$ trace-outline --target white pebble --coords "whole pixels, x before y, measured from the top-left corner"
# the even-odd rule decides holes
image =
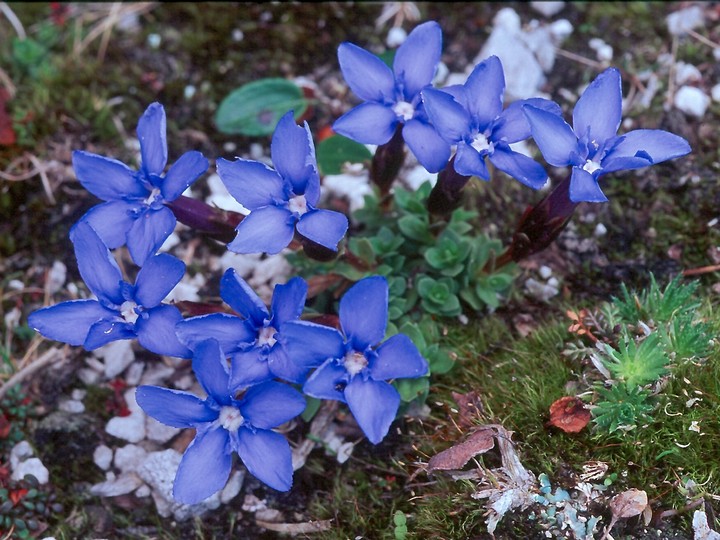
[[[594,236],[599,237],[604,236],[607,232],[607,228],[602,223],[598,223],[595,228],[594,231]]]
[[[233,41],[238,42],[242,41],[244,38],[244,34],[241,30],[236,28],[232,31],[231,38]]]
[[[81,413],[85,411],[85,405],[80,401],[71,399],[61,400],[58,406],[59,410],[61,410],[70,413],[77,414]]]
[[[161,43],[162,39],[160,35],[155,33],[154,33],[147,35],[147,41],[149,46],[154,49],[158,49]]]
[[[124,472],[133,472],[138,470],[147,457],[147,451],[141,447],[134,444],[129,444],[115,450],[114,466]]]
[[[712,99],[717,102],[720,102],[720,84],[716,84],[716,85],[712,87],[711,92]]]
[[[55,261],[52,266],[48,274],[47,283],[48,290],[50,294],[55,294],[60,290],[66,281],[67,269],[63,263],[59,261]]]
[[[700,6],[696,5],[669,14],[666,18],[667,27],[670,33],[677,36],[682,35],[693,29],[703,25],[705,17],[703,9]]]
[[[550,278],[552,275],[552,269],[546,265],[542,265],[538,270],[540,277],[546,280]]]
[[[675,74],[675,80],[678,85],[683,85],[692,82],[698,82],[702,80],[702,76],[700,70],[694,65],[682,62],[679,62],[676,67]]]
[[[566,19],[560,19],[553,22],[550,26],[550,32],[553,38],[559,42],[563,41],[571,35],[574,30],[572,23]]]
[[[710,103],[710,97],[705,94],[701,89],[690,86],[682,86],[675,95],[674,100],[674,104],[676,108],[689,115],[694,116],[699,118],[703,117]]]
[[[531,8],[544,16],[549,18],[558,13],[563,9],[565,5],[565,1],[531,1],[530,4]]]
[[[390,29],[386,38],[386,43],[388,47],[393,48],[397,47],[404,43],[407,37],[407,32],[400,27],[394,27]]]
[[[112,449],[105,445],[99,445],[95,450],[93,454],[93,460],[96,465],[101,469],[106,471],[109,469],[113,459],[113,453]]]

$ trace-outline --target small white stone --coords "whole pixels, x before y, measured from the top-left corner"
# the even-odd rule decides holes
[[[538,270],[538,272],[541,278],[546,280],[552,276],[552,269],[546,265],[542,265]]]
[[[10,332],[19,325],[20,320],[22,317],[22,313],[20,309],[16,307],[14,307],[6,313],[4,317],[5,326]]]
[[[197,91],[197,88],[193,85],[189,85],[185,86],[183,94],[185,99],[188,100],[192,99],[195,95]]]
[[[67,274],[67,268],[61,261],[54,261],[52,266],[48,274],[46,283],[50,294],[55,294],[60,290],[65,283]]]
[[[152,491],[150,487],[148,485],[144,484],[143,484],[135,491],[135,495],[140,498],[146,497],[150,495],[151,495]]]
[[[519,15],[513,8],[508,7],[500,10],[494,17],[493,22],[494,27],[500,28],[515,33],[519,32],[521,28],[521,20]]]
[[[174,232],[172,232],[159,248],[159,252],[167,252],[169,251],[180,243],[180,237]]]
[[[386,39],[386,43],[388,47],[393,48],[399,47],[407,38],[407,32],[403,28],[399,27],[392,27],[389,31]]]
[[[93,485],[90,489],[90,493],[97,496],[112,497],[123,495],[133,492],[143,484],[142,480],[134,473],[120,475],[117,479],[109,480]]]
[[[96,465],[101,469],[106,471],[109,469],[113,459],[113,453],[112,449],[105,445],[99,445],[95,450],[93,454],[93,460]]]
[[[351,213],[363,207],[365,201],[364,197],[372,193],[367,172],[361,175],[350,174],[328,175],[323,178],[323,187],[325,191],[339,197],[345,197],[349,201]]]
[[[75,414],[81,413],[85,411],[85,407],[83,403],[79,401],[71,399],[60,400],[60,402],[58,405],[59,410]]]
[[[104,374],[106,378],[111,379],[115,378],[121,373],[134,361],[135,357],[130,340],[118,340],[109,343],[96,350],[94,354],[99,357],[104,359]]]
[[[421,166],[419,165],[409,170],[404,176],[404,182],[410,189],[415,190],[419,188],[423,184],[429,181],[433,187],[437,181],[437,173],[431,173]]]
[[[12,279],[7,283],[7,288],[10,290],[21,290],[25,288],[25,284],[21,281],[17,279]]]
[[[613,59],[614,51],[611,45],[606,44],[596,50],[596,55],[597,59],[601,62],[605,62],[605,63],[609,62]]]
[[[668,15],[666,19],[667,26],[670,33],[677,36],[685,34],[689,30],[702,26],[704,23],[705,18],[703,9],[700,6],[696,5],[683,9],[679,10]]]
[[[538,281],[533,278],[529,278],[525,284],[525,288],[528,293],[535,298],[542,301],[547,301],[559,293],[559,289],[550,285]]]
[[[10,464],[11,468],[15,468],[23,461],[33,456],[34,452],[28,441],[23,440],[14,445],[10,453]]]
[[[225,487],[220,491],[220,502],[223,504],[227,504],[239,494],[243,484],[245,476],[245,472],[241,470],[236,470],[231,475]]]
[[[148,416],[146,422],[146,435],[148,439],[161,443],[166,443],[181,431],[179,428],[165,425],[151,417]]]
[[[716,61],[720,61],[720,47],[717,47],[713,49],[713,57]]]
[[[211,174],[207,180],[207,184],[210,190],[211,194],[205,201],[209,205],[214,206],[227,211],[234,211],[245,215],[249,214],[249,210],[233,198],[228,191],[219,175],[215,174]]]
[[[594,231],[594,236],[599,237],[603,236],[608,233],[607,232],[607,228],[602,223],[598,223],[595,228]]]
[[[71,398],[75,400],[81,401],[82,400],[86,397],[87,393],[87,391],[83,389],[73,389],[71,393]]]
[[[702,75],[699,69],[694,65],[682,62],[677,63],[675,73],[675,82],[679,85],[683,85],[687,83],[698,82],[702,81]]]
[[[140,380],[144,371],[146,365],[142,362],[133,362],[128,368],[125,374],[125,380],[128,386],[136,386],[140,384]]]
[[[244,38],[244,34],[241,29],[236,28],[235,30],[234,28],[231,34],[231,39],[236,42],[241,42]]]
[[[145,420],[143,416],[139,415],[130,415],[125,417],[115,417],[110,419],[105,427],[105,431],[109,434],[120,439],[133,443],[141,442],[145,437]]]
[[[555,289],[559,289],[559,280],[555,277],[551,277],[551,278],[547,280],[547,285]]]
[[[114,465],[123,472],[128,472],[137,471],[144,462],[147,456],[147,451],[143,448],[134,444],[129,444],[115,450]]]
[[[142,376],[140,381],[142,385],[158,385],[162,384],[175,373],[175,369],[169,366],[162,364],[154,364],[147,368]]]
[[[174,385],[176,389],[183,390],[188,390],[194,385],[196,381],[194,377],[188,374],[181,377],[180,379],[176,380]]]
[[[81,381],[85,384],[89,386],[93,386],[98,384],[101,378],[100,373],[93,369],[84,367],[78,370],[78,376]]]
[[[558,13],[563,9],[565,5],[565,1],[533,1],[529,3],[533,9],[544,16],[549,18]]]
[[[717,84],[712,87],[711,92],[712,99],[717,102],[720,102],[720,84]]]
[[[154,33],[147,35],[147,41],[149,46],[154,49],[158,49],[160,46],[162,39],[160,35],[155,33]]]
[[[21,481],[27,473],[35,476],[40,484],[46,484],[49,479],[49,471],[42,463],[40,459],[33,457],[34,453],[33,449],[27,441],[21,441],[14,446],[10,453],[10,466],[12,471],[11,478],[16,481]]]
[[[686,114],[700,118],[703,117],[710,103],[710,97],[705,94],[701,89],[690,86],[682,86],[675,95],[674,100],[674,106]]]
[[[553,38],[558,42],[562,42],[570,36],[574,30],[572,23],[566,19],[560,19],[550,24],[550,32]]]

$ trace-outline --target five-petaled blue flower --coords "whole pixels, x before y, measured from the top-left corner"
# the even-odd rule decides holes
[[[207,394],[204,401],[191,393],[152,386],[140,386],[136,391],[136,401],[148,415],[169,426],[180,428],[196,428],[196,436],[186,451],[179,465],[174,483],[173,495],[176,500],[189,504],[198,503],[223,488],[229,477],[232,466],[232,452],[236,452],[250,473],[269,486],[280,491],[291,489],[293,472],[291,449],[285,437],[271,430],[292,419],[305,409],[305,400],[299,392],[283,383],[269,382],[251,387],[238,399],[231,387],[226,359],[217,341],[210,339],[198,345],[195,350],[192,363],[197,379]]]
[[[501,61],[495,56],[491,56],[476,66],[464,85],[456,85],[439,89],[427,88],[422,92],[425,109],[430,120],[437,131],[449,145],[457,144],[454,166],[456,172],[465,176],[477,176],[485,180],[490,179],[485,160],[487,156],[494,166],[526,185],[535,189],[542,187],[547,180],[547,174],[542,166],[530,158],[511,149],[509,145],[530,138],[530,127],[522,112],[521,105],[530,104],[557,115],[561,114],[561,108],[553,102],[539,98],[515,102],[503,111],[504,75]]]
[[[282,336],[285,323],[299,318],[304,308],[307,291],[307,283],[300,277],[293,278],[287,284],[275,286],[270,313],[262,301],[245,281],[232,269],[228,269],[220,281],[220,292],[222,299],[242,317],[229,314],[217,313],[190,318],[178,323],[176,329],[179,339],[192,349],[207,338],[213,338],[217,340],[225,353],[231,357],[230,387],[238,389],[278,377],[290,382],[302,383],[309,368],[297,364],[289,357],[284,346]]]
[[[622,170],[637,169],[682,156],[690,152],[691,148],[686,140],[674,134],[661,130],[640,129],[618,136],[617,131],[621,122],[622,104],[621,76],[617,69],[609,68],[600,74],[589,86],[576,103],[573,113],[573,127],[569,125],[560,117],[529,105],[524,106],[523,110],[530,123],[533,138],[548,163],[554,166],[572,165],[572,171],[569,195],[572,202],[606,202],[607,198],[598,185],[598,178],[602,175]]]
[[[183,262],[167,254],[162,254],[149,258],[139,272],[134,286],[123,280],[120,269],[109,250],[88,223],[81,219],[71,232],[80,273],[87,286],[97,299],[67,301],[33,312],[28,318],[28,324],[46,337],[72,345],[81,345],[87,350],[93,350],[112,341],[137,338],[139,343],[148,350],[158,354],[181,357],[190,357],[190,352],[176,337],[175,326],[183,318],[175,306],[160,303],[180,280],[186,270]]]
[[[395,54],[392,71],[377,55],[348,42],[341,44],[338,50],[339,64],[344,77],[352,91],[365,102],[340,117],[333,125],[334,131],[363,144],[381,145],[387,143],[393,136],[399,124],[403,124],[402,135],[405,142],[421,164],[430,172],[437,172],[445,166],[450,156],[450,149],[429,123],[421,103],[421,91],[431,83],[441,56],[442,42],[442,33],[438,23],[431,21],[420,25],[413,30]]]
[[[262,163],[238,158],[234,161],[219,159],[217,163],[218,174],[232,196],[245,207],[250,210],[250,214],[238,224],[236,238],[227,246],[229,250],[239,253],[277,253],[290,244],[296,230],[302,236],[331,250],[337,250],[337,245],[344,235],[348,226],[348,219],[339,212],[314,208],[320,197],[320,182],[312,136],[306,122],[303,128],[296,124],[291,110],[280,119],[273,135],[271,146],[271,155],[275,170]]]
[[[346,403],[360,427],[371,442],[377,445],[385,436],[396,415],[400,402],[400,394],[387,380],[399,378],[416,378],[427,374],[428,365],[410,339],[405,334],[397,334],[380,344],[384,337],[388,319],[388,284],[383,276],[373,276],[361,280],[346,292],[340,301],[339,316],[342,333],[332,328],[302,321],[287,323],[283,330],[289,356],[304,365],[320,365],[310,376],[303,386],[303,393],[317,398],[336,400]]]
[[[208,160],[198,151],[189,151],[182,155],[168,171],[166,175],[162,177],[167,161],[166,121],[164,109],[159,103],[152,103],[138,121],[137,132],[140,142],[142,161],[139,171],[134,171],[120,161],[83,151],[73,151],[73,166],[78,179],[86,189],[105,202],[90,209],[82,219],[87,220],[110,249],[126,245],[134,262],[141,266],[154,254],[173,231],[177,222],[172,211],[163,204],[174,201],[208,169]]]

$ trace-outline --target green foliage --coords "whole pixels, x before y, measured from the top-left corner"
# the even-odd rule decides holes
[[[659,330],[665,346],[675,358],[685,359],[700,358],[707,356],[710,351],[710,329],[707,323],[694,321],[694,315],[689,313],[683,313],[672,320],[664,327],[660,327]]]
[[[29,474],[19,481],[9,480],[5,483],[0,483],[0,530],[8,535],[2,538],[15,539],[25,539],[37,537],[40,532],[46,528],[47,521],[53,514],[58,515],[63,511],[62,505],[55,502],[54,496],[43,490],[34,476]]]
[[[625,385],[614,385],[609,388],[598,388],[598,393],[601,398],[592,410],[593,420],[599,428],[611,434],[619,430],[625,432],[636,429],[639,424],[647,423],[652,421],[650,414],[655,407],[650,401],[650,393],[638,386],[632,387]]]
[[[302,116],[309,105],[301,89],[292,82],[281,78],[267,78],[254,81],[237,88],[224,98],[217,110],[215,118],[216,125],[221,132],[228,134],[240,134],[250,136],[263,136],[272,134],[280,118],[291,109],[297,119]]]
[[[340,135],[334,135],[318,143],[316,147],[316,154],[319,170],[322,175],[331,175],[343,173],[343,166],[347,163],[361,163],[368,162],[372,159],[372,155],[368,149],[363,145]]]
[[[662,291],[658,284],[651,273],[651,286],[641,293],[630,293],[623,282],[621,286],[622,297],[612,299],[619,311],[620,316],[628,323],[634,324],[640,321],[657,324],[669,322],[673,317],[694,311],[700,306],[700,302],[692,297],[698,286],[698,282],[692,282],[688,284],[681,283],[682,276],[678,275]]]
[[[652,333],[637,345],[634,339],[625,339],[620,342],[617,349],[605,344],[604,348],[603,363],[615,377],[623,381],[628,388],[632,388],[648,384],[657,380],[667,372],[666,366],[669,360],[657,333]]]
[[[405,515],[402,511],[399,510],[395,512],[393,518],[394,530],[394,534],[395,540],[406,540],[408,532],[407,523],[407,519]]]

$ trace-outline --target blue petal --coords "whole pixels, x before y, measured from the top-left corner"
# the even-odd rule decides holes
[[[289,357],[300,366],[309,367],[319,366],[329,358],[342,358],[344,354],[344,341],[340,332],[333,328],[304,321],[291,321],[284,324],[278,336]]]
[[[265,429],[273,429],[301,414],[305,408],[306,404],[304,397],[295,389],[285,384],[277,382],[268,382],[250,388],[243,397],[240,403],[241,412],[254,428]]]
[[[83,151],[74,151],[72,157],[73,166],[76,175],[81,184],[91,193],[101,199],[106,201],[130,198],[146,198],[150,192],[136,179],[136,173],[120,161]]]
[[[267,361],[267,357],[263,355],[260,347],[252,347],[247,350],[238,352],[232,355],[229,385],[230,390],[234,393],[239,390],[257,384],[272,380],[273,376],[269,368]]]
[[[118,313],[105,308],[97,300],[75,300],[60,303],[55,305],[43,308],[32,313],[28,317],[28,325],[47,338],[76,346],[83,345],[91,326],[100,320],[116,318]]]
[[[344,389],[349,377],[347,372],[344,367],[338,365],[334,359],[329,359],[312,373],[303,386],[303,394],[320,399],[336,400],[345,403]]]
[[[391,108],[374,102],[366,102],[355,107],[335,121],[332,127],[335,132],[363,144],[370,144],[381,145],[387,143],[392,137],[399,119]]]
[[[288,491],[292,486],[292,478],[293,474],[291,449],[285,437],[272,431],[260,430],[253,432],[248,429],[241,428],[237,433],[238,444],[237,452],[249,472],[255,477],[270,487],[279,491]]]
[[[178,259],[168,254],[161,254],[148,258],[136,277],[135,301],[140,305],[149,308],[159,305],[168,294],[182,278],[185,272],[185,264]]]
[[[361,352],[371,346],[379,343],[384,337],[388,319],[388,287],[387,280],[381,276],[372,276],[359,281],[346,292],[340,301],[339,310],[339,316],[342,328],[353,349]]]
[[[454,164],[454,169],[458,174],[466,176],[476,176],[484,180],[489,180],[489,173],[485,161],[486,153],[484,152],[481,154],[471,146],[463,142],[458,144]]]
[[[372,444],[378,444],[387,434],[390,426],[396,416],[400,401],[400,396],[396,389],[387,382],[370,380],[363,381],[361,377],[356,377],[345,387],[345,396],[349,408],[358,424]]]
[[[123,200],[113,200],[108,202],[94,206],[80,220],[86,221],[96,232],[106,246],[110,249],[114,249],[126,244],[127,235],[135,220],[136,213],[141,203],[127,202]]]
[[[314,147],[311,134],[306,122],[303,128],[295,123],[292,110],[280,119],[274,132],[271,143],[271,154],[273,165],[282,178],[293,186],[293,193],[298,194],[304,193],[306,185],[315,168],[314,157]]]
[[[241,221],[237,228],[237,237],[226,247],[231,251],[242,254],[253,253],[261,253],[276,254],[289,245],[294,235],[295,218],[288,209],[276,206],[266,206],[253,211]]]
[[[301,365],[287,354],[284,346],[280,342],[272,347],[268,354],[267,364],[273,376],[292,383],[301,384],[305,379],[309,370],[309,367]]]
[[[162,181],[161,190],[162,195],[165,201],[173,201],[181,196],[184,191],[206,172],[209,166],[208,160],[198,151],[190,151],[185,153],[172,165]]]
[[[220,286],[220,293],[223,300],[237,313],[250,320],[256,330],[261,327],[266,319],[270,316],[264,303],[245,280],[239,276],[232,267],[226,271],[221,279]]]
[[[216,403],[226,406],[231,404],[231,398],[229,388],[229,369],[226,358],[225,353],[221,350],[217,341],[212,339],[208,339],[197,345],[192,358],[192,364],[193,370],[200,384],[211,399],[212,398]]]
[[[339,242],[344,236],[348,227],[348,222],[347,218],[344,214],[333,211],[321,209],[317,209],[308,212],[301,216],[296,226],[297,232],[304,237],[329,249],[337,251],[337,246]]]
[[[354,93],[363,100],[380,102],[393,100],[395,82],[393,73],[387,65],[377,56],[353,44],[346,42],[340,45],[338,49],[338,57],[340,68],[347,83]]]
[[[272,313],[272,326],[278,329],[286,322],[298,319],[302,313],[305,305],[308,287],[304,279],[300,277],[295,277],[285,284],[279,284],[274,287],[271,309]]]
[[[502,112],[505,82],[502,64],[497,56],[491,56],[476,66],[473,70],[465,84],[469,112],[478,127],[483,129]]]
[[[221,158],[217,160],[217,172],[228,191],[234,198],[252,212],[261,207],[276,204],[287,199],[287,195],[284,190],[283,180],[275,170],[262,163],[238,158],[234,161],[229,161]]]
[[[575,203],[583,202],[605,202],[608,200],[600,188],[597,180],[592,174],[578,167],[573,167],[569,192],[569,197],[571,201]]]
[[[161,104],[156,102],[151,104],[146,110],[138,122],[137,133],[140,143],[142,159],[142,168],[148,173],[156,175],[160,175],[163,171],[167,162],[166,121],[165,112]]]
[[[447,92],[431,88],[427,88],[422,92],[424,107],[430,121],[439,135],[449,143],[455,143],[463,139],[470,132],[471,122],[470,115],[460,103],[451,95]]]
[[[141,386],[136,389],[135,396],[136,401],[146,414],[166,425],[178,428],[190,428],[202,423],[212,422],[218,418],[218,412],[209,407],[205,401],[194,395],[187,392],[152,386]]]
[[[94,350],[113,341],[132,339],[136,338],[136,333],[132,324],[126,322],[121,318],[117,316],[113,319],[107,319],[101,320],[93,324],[90,328],[83,346],[87,350]]]
[[[121,293],[122,276],[118,265],[109,250],[89,224],[81,220],[72,228],[70,235],[74,248],[79,270],[84,281],[90,290],[97,296],[101,303],[109,306],[122,304],[124,299]]]
[[[174,230],[176,223],[176,219],[172,211],[168,208],[164,206],[156,210],[150,209],[139,216],[135,221],[127,236],[127,246],[133,260],[138,266],[142,266],[149,257],[154,255]]]
[[[410,338],[403,334],[396,334],[383,343],[376,351],[376,357],[369,367],[371,377],[375,380],[386,380],[398,378],[416,378],[428,374],[428,364]]]
[[[617,143],[602,160],[603,174],[620,170],[626,170],[639,168],[683,156],[689,153],[691,149],[687,141],[683,138],[663,130],[653,130],[643,129],[632,131],[620,137]]]
[[[402,133],[404,139],[407,145],[420,163],[425,169],[432,173],[442,170],[447,164],[450,157],[450,145],[437,133],[433,127],[416,119],[412,119],[404,125]]]
[[[191,351],[179,341],[175,332],[175,326],[182,320],[182,316],[176,306],[162,304],[147,311],[138,318],[135,324],[139,344],[148,350],[157,354],[184,358],[191,357]]]
[[[411,101],[423,88],[431,83],[441,56],[442,46],[442,32],[439,24],[434,21],[429,21],[418,26],[410,33],[404,43],[398,49],[393,60],[393,69],[395,77],[402,89],[406,101]]]
[[[550,112],[528,105],[524,105],[523,110],[529,122],[533,138],[545,159],[551,166],[565,166],[571,163],[572,155],[577,151],[578,141],[576,136],[571,127],[560,117]]]
[[[232,465],[232,458],[227,430],[220,428],[216,428],[198,432],[196,437],[187,449],[178,467],[173,489],[173,498],[179,502],[186,504],[196,504],[211,496],[225,486],[229,477]]]
[[[578,100],[573,111],[573,128],[580,140],[587,136],[589,141],[595,141],[599,144],[615,136],[621,121],[622,109],[622,93],[620,72],[615,68],[608,68],[603,72],[591,83]]]
[[[494,166],[522,183],[534,189],[538,189],[544,186],[548,178],[547,173],[541,165],[529,157],[517,152],[513,151],[506,145],[500,143],[495,146],[494,152],[489,155],[490,160]]]
[[[523,111],[523,105],[530,105],[553,114],[560,117],[562,113],[560,106],[555,102],[542,98],[531,98],[526,100],[516,101],[509,105],[499,116],[493,127],[491,137],[493,141],[502,141],[510,144],[528,139],[531,135],[530,125]]]
[[[176,326],[175,331],[178,338],[182,343],[193,351],[199,343],[209,338],[217,340],[222,350],[227,354],[231,354],[254,342],[257,336],[257,331],[247,322],[236,316],[222,313],[215,313],[191,318],[179,322]]]

